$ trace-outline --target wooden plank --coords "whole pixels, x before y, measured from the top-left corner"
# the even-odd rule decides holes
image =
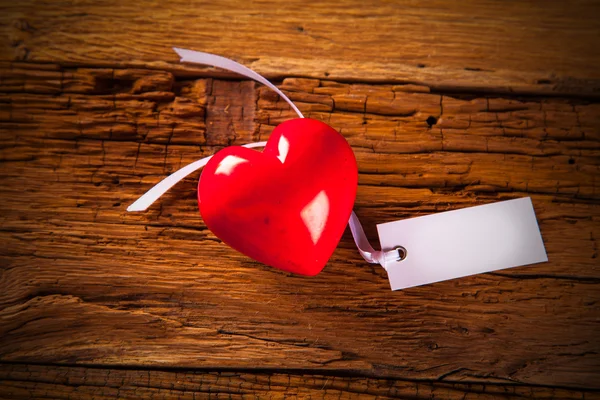
[[[177,58],[170,48],[176,46],[212,52],[240,60],[259,72],[273,78],[296,76],[349,81],[419,83],[440,90],[456,89],[482,92],[574,94],[598,97],[600,90],[600,56],[596,44],[600,28],[600,2],[582,0],[566,2],[510,2],[495,0],[453,2],[432,0],[417,3],[406,0],[367,7],[360,0],[309,2],[300,0],[251,2],[240,6],[238,0],[146,2],[142,5],[114,0],[77,2],[25,0],[17,2],[3,2],[0,14],[0,34],[9,39],[0,43],[0,59],[132,67],[175,67]]]
[[[599,399],[600,395],[596,391],[510,384],[485,384],[466,382],[442,382],[393,380],[362,377],[289,373],[234,371],[217,371],[163,370],[149,369],[143,370],[10,364],[2,363],[0,367],[0,398],[13,399],[43,398],[66,399],[109,399],[116,398],[193,399],[211,398],[246,399],[278,399],[282,398],[299,399],[390,399],[403,398],[420,399],[443,398],[448,400],[459,399],[518,399],[534,397],[538,399]]]
[[[0,360],[8,362],[223,368],[286,368],[420,380],[463,380],[474,382],[600,388],[597,331],[600,272],[597,259],[600,215],[598,182],[600,109],[596,103],[559,99],[465,97],[426,93],[429,88],[399,85],[354,85],[331,81],[288,79],[281,84],[308,116],[325,120],[343,133],[355,150],[361,175],[356,209],[373,240],[375,223],[528,195],[532,195],[551,262],[391,293],[383,269],[364,264],[347,234],[323,273],[314,278],[294,276],[258,264],[223,245],[202,223],[195,198],[195,176],[185,180],[146,213],[126,214],[126,206],[166,174],[225,145],[266,139],[274,125],[294,115],[276,96],[251,82],[173,76],[169,71],[54,67],[22,69],[8,64],[0,100],[0,215],[2,248],[0,252]]]

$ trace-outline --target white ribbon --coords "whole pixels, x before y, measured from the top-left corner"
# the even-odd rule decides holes
[[[177,183],[188,175],[204,167],[213,156],[212,155],[196,161],[180,169],[157,184],[128,207],[126,211],[144,211],[148,208],[159,198]],[[249,148],[260,147],[264,147],[267,142],[256,142],[242,146]]]
[[[259,82],[269,87],[283,98],[302,119],[302,114],[292,101],[274,85],[262,76],[248,68],[232,60],[212,54],[183,49],[174,48],[175,52],[181,57],[181,62],[187,62],[213,66],[234,72]],[[194,162],[182,168],[160,182],[152,188],[127,208],[127,211],[144,211],[167,191],[186,176],[205,166],[213,156],[209,156]],[[400,257],[398,250],[380,251],[374,250],[367,238],[356,214],[352,211],[349,221],[350,229],[359,252],[367,262],[380,264],[384,269],[389,261],[397,261]],[[258,142],[242,145],[247,148],[264,147],[267,142]]]

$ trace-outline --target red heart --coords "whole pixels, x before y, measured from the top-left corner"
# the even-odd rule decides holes
[[[262,263],[290,272],[312,276],[318,274],[322,270],[338,244],[350,216],[356,195],[358,176],[356,161],[352,149],[343,137],[331,127],[320,121],[305,118],[286,121],[275,128],[262,152],[242,147],[228,147],[218,152],[205,167],[198,184],[198,200],[202,216],[208,228],[232,248]]]

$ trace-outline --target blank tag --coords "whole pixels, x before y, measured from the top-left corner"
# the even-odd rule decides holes
[[[387,262],[386,267],[392,290],[396,290],[485,272],[548,261],[531,200],[527,197],[403,220],[377,225],[381,246],[384,251],[402,247],[405,252],[404,260]]]

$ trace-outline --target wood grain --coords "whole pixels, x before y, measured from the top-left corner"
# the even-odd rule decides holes
[[[137,399],[142,398],[165,399],[200,399],[204,398],[251,399],[334,399],[338,400],[363,399],[426,399],[441,398],[449,400],[470,399],[520,399],[527,398],[548,399],[599,399],[600,394],[593,391],[543,387],[531,387],[514,384],[485,384],[458,382],[435,382],[380,379],[361,377],[274,373],[258,373],[223,371],[216,372],[179,370],[175,371],[116,369],[82,367],[0,364],[0,398],[7,399],[51,398],[60,399],[91,398],[98,399]]]
[[[596,50],[600,29],[600,1],[590,0],[533,2],[500,0],[360,2],[240,1],[24,1],[0,3],[0,398],[248,398],[385,399],[600,398],[599,284],[600,192],[600,52]],[[306,116],[326,121],[344,135],[357,154],[360,184],[355,209],[374,243],[377,223],[531,195],[550,261],[391,293],[384,270],[364,263],[347,232],[325,270],[315,278],[293,276],[256,263],[225,246],[202,223],[196,201],[197,174],[184,180],[145,213],[126,213],[125,207],[154,184],[187,163],[229,146],[267,139],[275,125],[294,116],[288,105],[267,89],[225,71],[178,63],[173,46],[212,52],[233,58],[269,77],[293,99]]]
[[[580,389],[599,388],[598,289],[599,190],[597,182],[600,147],[599,104],[577,99],[466,96],[434,93],[427,86],[342,83],[330,80],[287,79],[279,83],[307,116],[324,120],[343,133],[355,150],[361,175],[356,209],[373,240],[378,223],[531,194],[551,262],[390,293],[384,270],[364,263],[346,235],[324,272],[315,278],[297,277],[260,265],[228,248],[207,230],[198,213],[195,197],[196,176],[185,180],[146,213],[126,214],[126,206],[168,173],[224,146],[266,139],[275,125],[293,116],[287,105],[267,90],[251,82],[185,75],[155,69],[85,68],[33,63],[5,63],[2,70],[0,219],[1,225],[0,357],[3,362],[238,369],[277,368],[310,370],[317,374],[345,371],[380,378],[498,384],[509,383]]]
[[[163,67],[176,63],[177,59],[171,48],[177,46],[212,52],[242,61],[259,72],[272,78],[295,77],[325,78],[344,81],[418,83],[437,89],[463,90],[483,92],[568,94],[598,97],[600,90],[600,53],[595,51],[600,27],[600,2],[587,0],[542,2],[486,0],[454,2],[440,0],[377,2],[368,6],[360,0],[326,1],[310,4],[300,0],[281,2],[260,1],[241,4],[236,0],[214,1],[144,1],[143,5],[115,0],[85,1],[24,0],[16,2],[2,2],[0,16],[0,34],[7,39],[0,44],[0,59],[69,63],[97,66],[118,62],[121,67]]]

